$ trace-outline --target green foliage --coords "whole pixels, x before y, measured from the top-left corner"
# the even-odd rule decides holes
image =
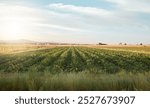
[[[74,72],[70,73],[61,73],[57,74],[43,73],[32,72],[28,73],[18,74],[16,73],[9,75],[10,74],[4,75],[1,74],[0,81],[0,90],[21,90],[26,91],[30,90],[30,91],[34,90],[43,91],[41,90],[48,91],[56,91],[73,90],[83,91],[87,90],[94,91],[101,90],[101,91],[105,90],[109,91],[116,90],[124,91],[131,90],[137,91],[135,90],[150,90],[150,73],[144,73],[132,74],[134,73],[127,74],[126,72],[122,72],[115,74],[94,74],[87,71],[83,71],[85,72],[77,73]]]

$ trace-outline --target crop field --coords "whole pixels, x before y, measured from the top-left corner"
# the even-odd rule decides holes
[[[115,47],[83,46],[39,46],[29,46],[8,46],[0,45],[0,90],[43,90],[47,91],[52,90],[56,91],[63,90],[84,90],[88,91],[90,90],[94,91],[99,90],[120,90],[118,91],[125,90],[150,90],[150,46],[130,47],[124,47],[126,46],[119,47]]]

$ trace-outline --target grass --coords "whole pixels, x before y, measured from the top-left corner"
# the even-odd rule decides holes
[[[64,73],[54,74],[46,73],[42,73],[32,72],[34,73],[29,73],[19,74],[15,73],[10,75],[9,74],[5,75],[1,75],[0,80],[0,90],[7,90],[29,91],[36,90],[36,91],[40,90],[49,91],[72,91],[76,90],[81,91],[110,91],[117,90],[121,91],[134,90],[150,90],[150,73],[142,73],[134,74],[132,73],[128,74],[124,72],[119,73],[115,74],[92,74],[87,72],[75,73]]]
[[[132,91],[139,90],[150,90],[150,55],[148,51],[150,47],[139,47],[131,48],[131,47],[123,49],[121,46],[121,50],[115,48],[113,49],[109,47],[107,48],[97,48],[73,46],[58,46],[60,47],[52,46],[29,46],[25,47],[25,49],[18,46],[16,47],[13,46],[11,51],[11,46],[8,46],[8,53],[7,50],[7,44],[5,49],[2,54],[0,52],[0,90],[10,90],[8,91],[17,90],[21,91],[23,90],[27,91],[36,90],[42,90],[46,91],[53,90],[51,91],[70,90],[77,90],[86,91],[93,90],[91,91],[116,90],[134,90]],[[5,46],[0,46],[0,49],[4,47]],[[134,51],[129,51],[132,49]]]

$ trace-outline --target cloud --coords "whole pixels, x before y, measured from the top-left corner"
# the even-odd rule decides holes
[[[130,41],[131,37],[133,42],[136,37],[138,37],[140,41],[141,40],[146,38],[146,40],[148,40],[147,38],[150,30],[150,26],[145,23],[143,23],[143,19],[138,19],[137,16],[136,12],[131,11],[131,9],[127,8],[129,1],[127,0],[127,4],[124,0],[107,0],[108,2],[112,2],[116,5],[116,9],[108,10],[110,9],[104,9],[100,7],[92,7],[88,6],[88,7],[72,5],[68,5],[61,3],[52,3],[47,6],[38,8],[40,7],[32,7],[20,5],[0,4],[0,36],[2,35],[3,27],[4,29],[3,23],[6,22],[12,22],[20,24],[21,26],[24,30],[23,32],[19,32],[20,34],[27,38],[31,38],[30,35],[34,39],[44,40],[49,41],[77,42],[92,43],[99,42],[97,41],[111,42]],[[144,36],[146,37],[139,37],[141,36],[145,35]],[[7,38],[9,37],[4,37]]]
[[[65,30],[70,31],[78,31],[78,32],[83,30],[76,28],[72,28],[59,25],[54,24],[56,25],[50,24],[37,24],[37,26],[50,28],[57,29]]]
[[[52,3],[54,4],[49,4],[49,8],[55,10],[63,11],[68,12],[75,12],[79,14],[79,13],[83,14],[92,15],[105,16],[106,14],[106,16],[111,14],[111,12],[104,9],[97,8],[93,7],[86,7],[71,5],[66,5],[62,3]]]
[[[68,15],[69,17],[67,18],[68,22],[72,21],[71,22],[73,23],[65,23],[72,26],[77,27],[76,24],[78,24],[80,29],[84,29],[88,31],[84,32],[81,32],[80,35],[83,36],[90,36],[91,34],[91,37],[99,39],[105,41],[110,41],[108,42],[114,41],[118,41],[116,42],[123,41],[136,42],[138,41],[136,39],[133,38],[137,38],[139,42],[140,41],[148,38],[149,34],[150,26],[143,22],[145,19],[141,18],[140,20],[139,15],[141,15],[136,13],[144,12],[145,14],[148,12],[146,8],[150,8],[147,6],[146,5],[148,3],[133,0],[133,3],[132,3],[128,0],[109,0],[109,2],[113,2],[116,6],[116,8],[111,10],[109,8],[107,11],[107,9],[92,7],[87,7],[71,5],[66,5],[61,3],[49,4],[49,9],[52,11],[54,11],[59,14]],[[142,2],[144,6],[145,5],[145,9],[144,7],[141,11],[139,7]],[[131,5],[135,4],[134,5],[134,6]]]
[[[57,3],[53,4],[49,4],[49,10],[52,11],[56,11],[54,12],[58,14],[63,16],[58,17],[61,19],[59,19],[57,18],[58,21],[61,20],[59,23],[61,24],[63,18],[63,22],[64,22],[70,26],[75,27],[82,29],[93,30],[93,31],[104,30],[112,28],[120,28],[120,26],[123,27],[130,27],[131,25],[134,27],[138,27],[138,26],[137,22],[133,21],[135,20],[134,17],[136,16],[135,14],[124,11],[108,10],[100,8],[92,7],[86,7],[71,5],[67,5],[60,3]],[[67,20],[64,19],[66,18]],[[65,17],[66,16],[68,17]]]
[[[138,12],[150,13],[150,1],[148,0],[105,0],[112,3],[115,3],[116,4],[118,8],[123,9],[127,11]]]
[[[35,7],[31,7],[18,5],[2,4],[0,4],[0,33],[2,37],[2,32],[4,28],[4,25],[8,25],[8,23],[18,24],[25,28],[26,30],[26,32],[22,35],[28,34],[26,35],[35,34],[33,33],[38,34],[40,32],[41,34],[45,32],[48,32],[48,28],[49,29],[63,30],[66,31],[80,31],[80,30],[77,26],[76,28],[72,26],[66,25],[67,24],[67,20],[64,20],[68,17],[69,18],[70,16],[57,13],[53,11],[48,11],[44,9],[40,9]],[[40,29],[42,30],[37,32],[36,30],[40,30]],[[43,29],[41,28],[45,28],[45,30]],[[65,23],[62,23],[63,22]],[[31,31],[32,30],[34,31]],[[50,31],[52,30],[49,30]],[[38,33],[35,33],[36,32]],[[50,35],[50,32],[49,33]]]
[[[7,22],[12,21],[24,24],[35,22],[39,22],[43,20],[43,16],[42,18],[41,13],[42,13],[40,9],[37,9],[25,6],[13,5],[4,4],[0,4],[1,5],[0,8],[0,21],[3,22]]]

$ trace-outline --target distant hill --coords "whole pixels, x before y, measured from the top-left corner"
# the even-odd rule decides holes
[[[15,44],[30,44],[34,43],[32,44],[36,43],[37,43],[37,42],[29,40],[21,39],[19,40],[0,40],[1,45],[2,44],[6,44],[8,43],[12,44],[10,43]]]
[[[0,44],[29,44],[42,45],[88,45],[90,44],[85,44],[71,43],[64,43],[62,42],[63,43],[59,42],[47,42],[49,41],[45,42],[47,41],[43,42],[45,41],[41,42],[39,41],[35,41],[24,39],[20,39],[18,40],[0,40]],[[103,45],[104,45],[104,44],[103,43]]]
[[[71,43],[66,43],[52,42],[41,42],[33,41],[24,39],[20,39],[18,40],[0,40],[0,44],[31,44],[44,45],[77,45],[79,44]]]

